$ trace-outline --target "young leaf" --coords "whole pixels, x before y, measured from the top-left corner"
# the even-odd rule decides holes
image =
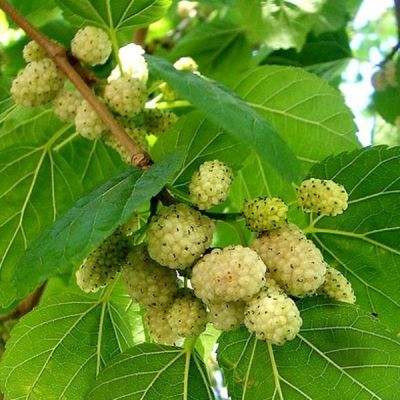
[[[351,112],[346,106],[340,94],[319,77],[306,72],[300,68],[275,66],[264,66],[252,70],[247,73],[234,85],[233,89],[246,100],[248,104],[266,118],[280,134],[303,163],[308,167],[330,155],[339,153],[343,151],[356,149],[359,145],[355,134],[356,129]]]
[[[171,4],[171,0],[142,0],[138,1],[126,0],[112,2],[109,0],[82,0],[78,1],[74,0],[56,0],[57,4],[64,12],[65,17],[75,25],[81,26],[90,25],[97,26],[107,31],[120,31],[126,29],[132,29],[136,27],[148,25],[158,20],[164,15]]]
[[[77,138],[70,126],[62,123],[48,109],[24,110],[16,109],[3,125],[0,131],[0,197],[1,201],[0,228],[0,304],[7,305],[15,299],[14,290],[10,290],[10,282],[13,277],[16,263],[29,245],[38,236],[42,229],[48,226],[78,198],[82,195],[85,189],[90,188],[99,183],[100,179],[108,178],[118,170],[118,162],[102,144]],[[102,157],[101,163],[93,163],[98,157]],[[20,298],[26,293],[21,293]]]
[[[0,365],[0,377],[1,385],[8,399],[28,399],[32,400],[55,399],[72,400],[83,399],[103,367],[112,357],[132,346],[131,327],[127,324],[128,316],[124,309],[130,299],[126,298],[124,304],[117,300],[108,294],[97,298],[69,293],[54,298],[23,317],[13,331]]]
[[[307,35],[314,25],[317,15],[326,0],[256,0],[239,0],[237,14],[242,24],[244,30],[247,32],[249,39],[257,43],[263,43],[274,49],[285,49],[293,47],[300,51],[305,41]]]
[[[276,398],[293,400],[316,399],[336,400],[340,398],[347,399],[389,399],[400,390],[400,383],[398,376],[400,365],[400,341],[388,333],[385,327],[355,306],[342,303],[334,303],[321,298],[304,300],[300,304],[301,313],[304,323],[301,331],[297,338],[281,347],[269,346],[264,341],[258,341],[244,328],[235,332],[223,334],[219,340],[218,359],[224,371],[230,395],[233,400],[260,400]]]
[[[203,113],[197,112],[192,112],[182,117],[175,125],[159,138],[152,150],[152,155],[155,160],[159,160],[178,146],[185,150],[185,158],[181,169],[174,179],[174,186],[178,188],[183,188],[187,186],[195,170],[205,161],[217,159],[236,169],[240,167],[245,160],[250,151],[244,147],[240,141],[226,133],[208,120],[206,118]]]
[[[264,161],[288,180],[296,180],[301,173],[301,168],[293,153],[286,144],[266,120],[236,95],[223,86],[206,78],[190,73],[178,71],[169,63],[163,59],[152,56],[147,56],[151,71],[157,77],[166,81],[186,99],[190,101],[195,107],[204,112],[208,119],[225,130],[238,140],[254,149]]]
[[[146,399],[151,400],[161,399],[184,400],[193,399],[210,400],[214,398],[203,363],[196,353],[191,354],[181,348],[145,343],[134,347],[115,357],[101,373],[94,387],[87,397],[88,400],[105,400],[123,398],[134,400]]]
[[[14,277],[14,284],[19,294],[23,295],[28,293],[49,276],[69,271],[81,263],[83,259],[118,227],[129,219],[133,212],[145,204],[165,186],[179,169],[183,159],[183,153],[179,149],[143,173],[137,169],[131,168],[101,186],[81,199],[37,239],[30,247],[18,263]]]
[[[365,149],[329,158],[311,170],[310,176],[325,179],[331,179],[344,185],[349,194],[349,207],[343,214],[336,217],[317,218],[306,231],[312,234],[312,238],[339,267],[353,284],[358,303],[376,315],[386,324],[392,327],[396,332],[400,332],[400,241],[398,240],[400,231],[400,181],[399,177],[400,163],[400,147],[390,148],[380,146]]]

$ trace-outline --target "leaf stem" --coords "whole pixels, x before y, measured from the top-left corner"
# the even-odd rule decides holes
[[[188,400],[188,394],[189,378],[190,364],[192,353],[194,349],[195,344],[197,340],[197,337],[189,337],[185,339],[184,346],[184,351],[186,355],[185,360],[184,381],[184,387],[183,400]]]
[[[280,400],[284,400],[284,398],[282,390],[280,384],[280,379],[279,374],[276,363],[271,343],[267,343],[270,360],[273,372],[274,380],[276,389],[279,395]]]
[[[109,35],[111,40],[113,52],[113,56],[118,65],[118,67],[120,71],[121,76],[125,75],[124,74],[123,66],[122,63],[121,59],[119,55],[119,46],[115,30],[112,27],[109,31]]]
[[[30,38],[35,41],[45,50],[47,54],[72,83],[97,113],[102,120],[121,144],[131,155],[131,163],[136,166],[144,168],[150,165],[151,161],[148,155],[136,144],[116,121],[111,113],[107,108],[95,95],[77,70],[70,62],[68,58],[66,49],[62,46],[56,43],[51,40],[37,29],[6,0],[0,0],[0,7]]]

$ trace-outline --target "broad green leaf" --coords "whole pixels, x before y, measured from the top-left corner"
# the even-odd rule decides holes
[[[296,180],[301,174],[301,168],[293,154],[282,139],[265,119],[250,107],[240,98],[222,85],[191,73],[177,71],[171,64],[164,60],[153,56],[147,56],[151,71],[157,78],[165,80],[186,99],[190,101],[195,107],[204,112],[209,120],[229,133],[238,140],[254,149],[264,161],[277,171],[287,180]]]
[[[326,0],[326,1],[321,10],[318,14],[313,29],[314,32],[318,34],[325,32],[337,31],[345,26],[347,22],[348,18],[348,11],[346,8],[346,3],[348,3],[348,0]]]
[[[88,25],[97,26],[105,30],[116,32],[127,29],[132,29],[136,27],[148,25],[160,19],[165,13],[171,4],[171,0],[121,0],[117,1],[105,0],[56,0],[57,4],[64,12],[65,17],[75,25],[82,26]]]
[[[183,400],[205,400],[214,398],[203,363],[196,353],[191,354],[180,348],[146,343],[134,347],[114,358],[99,376],[96,384],[88,396],[87,400],[108,400],[113,399],[142,400]]]
[[[1,385],[8,399],[53,400],[57,399],[70,400],[83,399],[93,384],[99,372],[112,357],[133,345],[131,329],[127,321],[129,316],[124,310],[128,300],[115,299],[108,291],[99,298],[74,294],[64,294],[50,300],[22,318],[13,331],[0,365],[0,377]]]
[[[116,177],[108,181],[98,188],[81,199],[50,227],[41,234],[24,254],[17,266],[14,276],[14,285],[19,293],[28,293],[48,277],[69,271],[80,264],[84,258],[119,226],[128,220],[133,213],[145,204],[165,186],[181,166],[184,152],[177,150],[143,173],[139,169],[130,168]]]
[[[281,347],[269,346],[264,341],[258,341],[244,328],[235,332],[223,334],[219,340],[218,359],[224,371],[230,395],[233,400],[265,400],[269,399],[312,400],[322,399],[327,400],[347,399],[368,400],[372,399],[383,400],[393,399],[400,390],[399,370],[400,366],[400,341],[373,318],[355,306],[312,298],[299,303],[304,326],[297,338]],[[283,396],[278,396],[280,387]]]
[[[373,95],[373,106],[376,111],[381,115],[383,119],[390,123],[394,124],[397,118],[400,114],[400,91],[398,87],[394,87],[388,86],[385,90],[381,91],[375,91]]]
[[[175,61],[181,57],[190,56],[194,58],[199,65],[199,69],[202,74],[224,82],[227,78],[244,70],[255,64],[254,57],[252,57],[252,47],[245,37],[243,31],[235,24],[229,21],[217,19],[200,24],[194,28],[178,42],[176,46],[169,55],[170,60]]]
[[[16,107],[9,93],[9,91],[11,84],[11,79],[4,76],[3,75],[0,79],[0,123],[2,123],[9,113],[13,111]]]
[[[87,141],[76,136],[71,126],[63,124],[54,117],[49,109],[22,110],[18,109],[10,114],[0,130],[0,224],[0,304],[6,305],[28,293],[18,293],[9,285],[15,274],[15,266],[25,250],[34,239],[78,198],[87,190],[117,171],[121,164],[101,143]],[[26,280],[35,277],[30,275]]]
[[[400,275],[400,181],[399,177],[400,165],[400,147],[390,148],[379,146],[365,149],[329,158],[311,170],[310,175],[314,177],[333,180],[344,185],[349,194],[349,207],[343,214],[336,217],[316,218],[305,231],[312,234],[313,239],[325,253],[351,281],[356,293],[358,304],[376,315],[384,323],[393,328],[396,332],[400,332],[400,293],[399,289]]]
[[[341,95],[320,78],[299,68],[274,66],[265,66],[254,69],[243,75],[233,88],[252,107],[267,119],[289,145],[300,161],[308,167],[330,155],[357,148],[359,145],[355,133],[356,129],[351,112],[346,106]]]
[[[42,0],[32,0],[26,1],[14,0],[10,0],[10,2],[13,6],[17,8],[19,12],[23,14],[30,22],[36,26],[42,26],[50,20],[60,14],[60,10],[56,7],[55,0],[46,0],[45,2]],[[16,30],[16,25],[12,22],[11,26]]]
[[[239,0],[237,13],[240,21],[250,40],[259,43],[264,43],[274,49],[285,49],[293,47],[299,51],[305,42],[308,32],[312,29],[319,11],[320,11],[326,0]]]
[[[186,190],[192,175],[199,165],[208,160],[218,159],[234,169],[239,169],[245,160],[249,152],[240,141],[227,134],[211,122],[200,112],[192,112],[182,117],[175,125],[159,138],[152,150],[152,155],[155,160],[159,160],[178,147],[185,150],[185,156],[182,167],[178,174],[174,178],[173,185],[180,190]]]

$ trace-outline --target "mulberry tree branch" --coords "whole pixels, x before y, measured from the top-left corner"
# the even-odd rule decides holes
[[[6,0],[0,0],[0,7],[30,38],[35,41],[45,50],[47,54],[72,83],[98,114],[101,119],[107,126],[111,132],[119,141],[124,148],[128,151],[131,156],[131,163],[138,167],[144,168],[150,165],[151,161],[148,155],[131,139],[120,125],[116,121],[111,113],[107,108],[95,95],[77,70],[69,61],[67,51],[64,47],[56,43],[51,40],[37,29]]]

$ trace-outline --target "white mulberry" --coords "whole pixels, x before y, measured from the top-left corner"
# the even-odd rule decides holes
[[[243,322],[244,316],[245,302],[239,301],[235,302],[212,304],[208,305],[209,310],[208,319],[214,326],[217,329],[224,331],[228,331],[238,329]]]
[[[320,215],[331,216],[335,216],[344,213],[342,212],[348,208],[348,196],[345,187],[331,180],[323,180],[312,178],[302,182],[300,186],[297,190],[297,198],[298,204],[305,212],[316,212]]]
[[[38,61],[46,57],[46,53],[44,49],[36,42],[34,41],[30,41],[24,46],[23,51],[23,57],[26,62]]]
[[[129,295],[139,303],[144,306],[162,306],[171,304],[178,289],[176,272],[168,268],[160,266],[148,256],[147,251],[144,245],[140,245],[131,250],[127,256],[127,260],[122,269],[122,276],[128,290]]]
[[[346,278],[341,272],[332,267],[328,267],[327,270],[324,283],[322,285],[318,290],[318,294],[326,296],[342,302],[350,303],[351,304],[355,304],[356,300],[353,289],[350,282]]]
[[[191,282],[197,297],[207,304],[244,300],[252,296],[258,292],[264,284],[265,280],[266,266],[256,252],[249,248],[244,247],[240,246],[233,246],[222,249],[214,249],[211,253],[204,256],[194,267],[192,273]]]
[[[242,211],[246,221],[246,223],[250,230],[258,233],[260,232],[278,228],[285,224],[287,217],[288,206],[279,198],[267,198],[258,198],[251,200],[246,200],[243,206],[243,210]]]
[[[188,290],[184,290],[179,294],[170,308],[169,307],[167,318],[173,332],[181,337],[198,336],[205,330],[207,322],[207,313],[204,304]]]
[[[53,101],[53,111],[61,121],[68,122],[74,122],[77,112],[77,110],[80,105],[82,101],[82,97],[78,92],[62,89],[57,95]]]
[[[106,62],[110,55],[112,50],[112,45],[107,33],[96,27],[88,26],[79,30],[71,41],[71,53],[80,60],[89,65],[92,66],[103,64]]]
[[[120,270],[122,265],[125,261],[129,248],[129,244],[128,239],[121,234],[120,230],[117,230],[96,249],[90,254],[76,273],[76,278],[78,286],[85,292],[95,292],[112,281]]]
[[[209,246],[211,242],[215,227],[215,223],[209,218],[203,215],[199,212],[188,206],[183,204],[179,204],[163,208],[159,213],[152,217],[148,228],[147,235],[148,252],[151,257],[160,264],[171,268],[184,269],[192,265]]]
[[[167,317],[167,309],[163,307],[151,307],[146,309],[144,315],[145,325],[147,329],[149,335],[151,339],[160,344],[169,345],[173,345],[180,340],[180,337],[173,332],[168,322]]]
[[[173,112],[155,109],[146,109],[143,114],[144,124],[146,130],[151,134],[158,136],[165,132],[168,128],[176,123],[179,117]]]
[[[175,70],[176,69],[180,71],[193,72],[199,71],[198,70],[198,64],[190,57],[182,57],[174,63]]]
[[[147,94],[144,84],[138,79],[127,77],[120,77],[119,79],[113,80],[106,85],[104,93],[105,100],[110,108],[115,112],[126,117],[133,117],[142,111],[146,102]]]
[[[107,130],[106,126],[97,113],[87,101],[83,100],[80,104],[77,110],[75,120],[76,130],[79,134],[88,139],[93,140],[100,138]]]
[[[11,93],[12,97],[16,104],[28,107],[32,107],[45,104],[52,100],[57,94],[64,84],[65,80],[64,76],[50,58],[45,58],[38,61],[34,61],[28,64],[25,68],[12,82]]]
[[[191,202],[196,205],[199,209],[203,210],[208,209],[219,204],[225,200],[228,196],[233,177],[231,169],[223,163],[217,160],[212,161],[207,161],[200,165],[199,169],[193,174],[189,187]]]
[[[270,290],[267,285],[263,290],[251,299],[247,304],[245,311],[244,323],[251,333],[252,331],[259,340],[264,340],[275,345],[281,345],[295,338],[300,329],[302,322],[299,311],[294,301],[281,291],[277,290],[275,286]]]
[[[308,240],[299,228],[292,224],[290,224],[281,228],[266,232],[254,241],[251,247],[257,252],[266,264],[271,276],[288,294],[301,297],[314,294],[324,281],[327,266],[320,251],[312,241]]]
[[[177,14],[182,18],[193,18],[197,13],[198,2],[196,1],[180,0],[177,5]]]

